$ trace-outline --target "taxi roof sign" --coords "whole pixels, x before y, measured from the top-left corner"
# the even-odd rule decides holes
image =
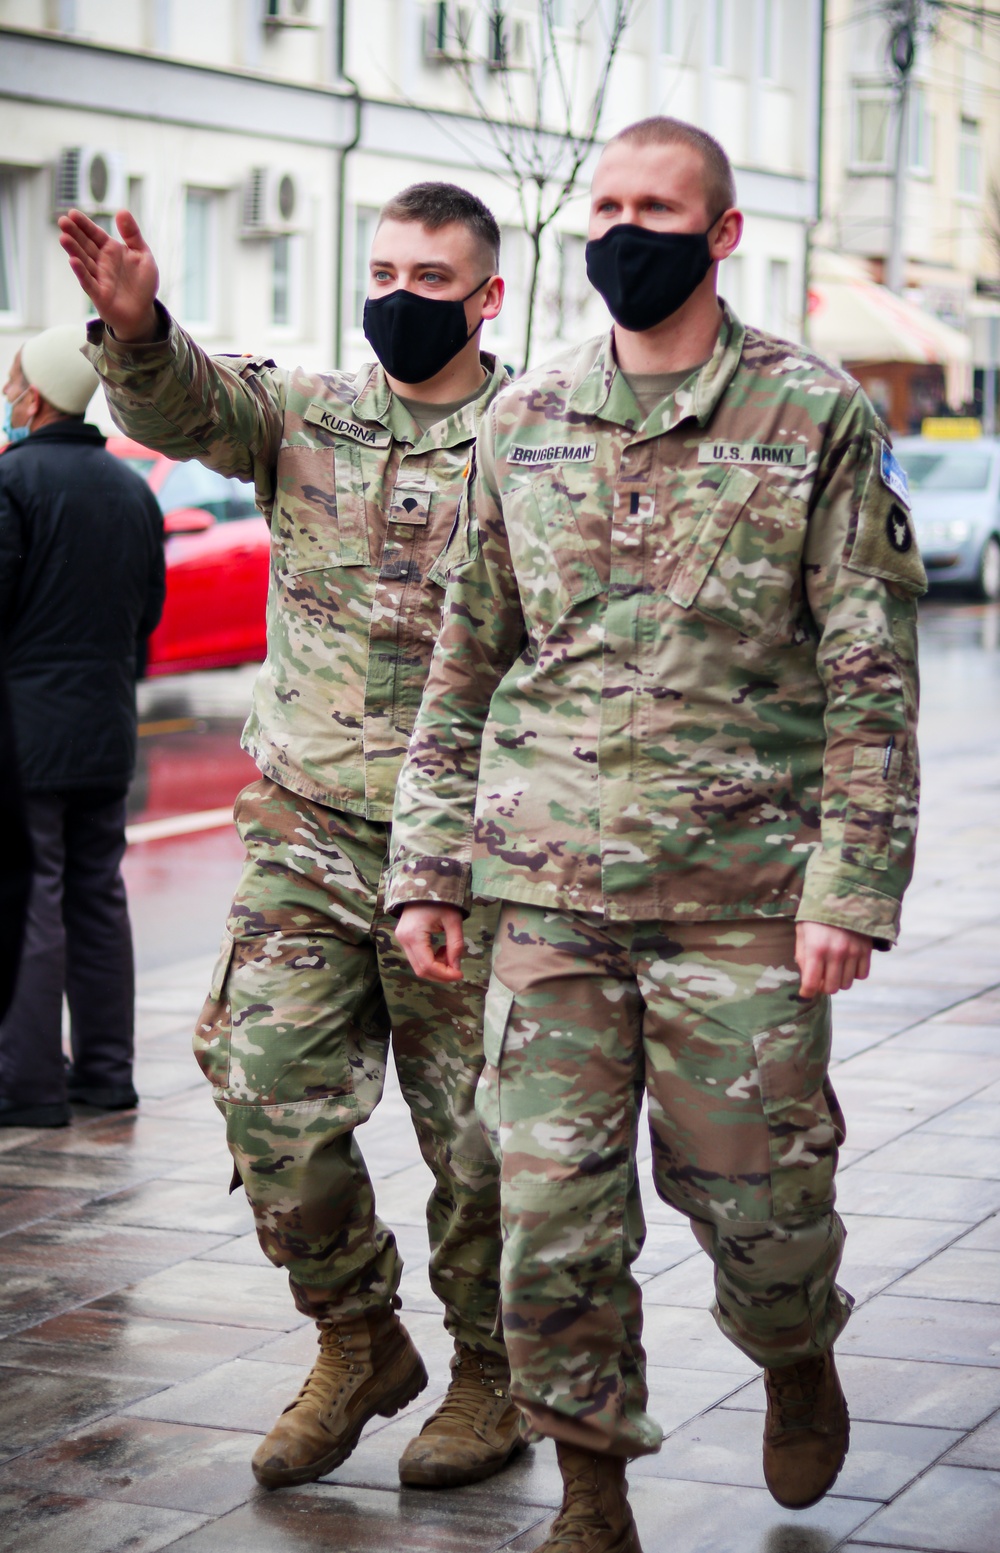
[[[928,417],[923,419],[921,426],[921,435],[926,438],[936,440],[974,440],[982,437],[982,426],[979,418],[967,417]]]

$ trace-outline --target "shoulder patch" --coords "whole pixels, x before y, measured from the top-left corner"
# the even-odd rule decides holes
[[[927,582],[908,508],[897,499],[896,491],[885,476],[896,479],[891,465],[895,465],[905,483],[905,475],[892,456],[885,442],[875,435],[868,476],[859,507],[856,530],[847,563],[853,570],[898,584],[914,595],[926,592]],[[886,463],[886,452],[891,463]]]
[[[881,444],[880,461],[880,475],[883,482],[896,498],[906,504],[909,500],[908,479],[905,471],[893,454],[888,443],[883,440]]]

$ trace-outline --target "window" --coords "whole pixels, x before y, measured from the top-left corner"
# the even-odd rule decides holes
[[[233,521],[255,515],[254,485],[219,474],[194,461],[179,464],[168,474],[156,498],[164,514],[183,508],[196,508],[206,510],[219,522]]]
[[[672,57],[679,57],[683,51],[683,42],[682,33],[683,19],[682,14],[683,0],[659,0],[660,14],[660,47],[663,54]]]
[[[712,24],[712,63],[715,68],[724,70],[729,69],[732,53],[732,17],[730,0],[712,0],[711,12]]]
[[[298,326],[298,306],[301,289],[299,281],[300,239],[292,234],[276,235],[272,243],[271,322],[277,328],[292,329]]]
[[[867,168],[886,169],[889,164],[890,142],[889,132],[893,117],[893,99],[891,93],[869,88],[855,88],[853,121],[852,160],[855,166]]]
[[[771,259],[768,264],[767,283],[767,326],[770,331],[783,337],[788,331],[789,295],[789,277],[790,267],[788,261],[780,259]]]
[[[912,171],[924,174],[930,174],[932,168],[931,121],[927,103],[927,93],[922,85],[916,84],[911,89],[909,107],[909,166]]]
[[[144,208],[143,204],[144,180],[140,177],[128,177],[127,184],[127,208],[141,226],[144,220]]]
[[[362,328],[364,304],[368,296],[369,282],[369,258],[378,220],[378,209],[358,206],[356,210],[355,225],[354,302],[353,315],[356,328]]]
[[[962,117],[960,122],[959,145],[958,192],[965,197],[977,198],[980,193],[980,128],[978,120]]]
[[[744,309],[744,257],[740,255],[733,255],[721,262],[719,274],[719,291],[738,317],[742,317]]]
[[[777,81],[779,73],[778,53],[780,37],[776,14],[777,0],[761,0],[759,16],[760,24],[760,74],[762,79],[768,81]]]
[[[184,266],[182,288],[182,303],[185,322],[194,325],[212,325],[215,320],[215,233],[216,197],[211,191],[188,188],[185,199]]]
[[[980,491],[988,488],[991,461],[990,454],[978,451],[949,451],[939,453],[914,452],[902,455],[911,490],[940,491]]]
[[[22,311],[22,296],[20,258],[22,242],[22,224],[20,218],[19,185],[15,174],[0,171],[0,319],[8,323],[18,321]]]
[[[586,279],[585,250],[586,238],[570,233],[560,233],[557,238],[558,288],[556,299],[555,336],[560,339],[574,339],[589,298],[590,289]]]

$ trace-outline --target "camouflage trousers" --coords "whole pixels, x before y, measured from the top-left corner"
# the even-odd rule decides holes
[[[632,1271],[646,1233],[634,1162],[643,1093],[648,1097],[654,1184],[660,1197],[684,1214],[715,1265],[716,1319],[724,1334],[759,1364],[775,1367],[830,1347],[847,1321],[852,1301],[835,1283],[846,1231],[833,1209],[834,1173],[844,1122],[827,1076],[830,1039],[829,998],[802,1002],[794,959],[794,924],[790,920],[619,924],[593,916],[504,903],[485,1018],[486,1061],[476,1103],[501,1163],[501,1312],[516,1401],[533,1430],[588,1448],[632,1456],[658,1450],[663,1433],[647,1411],[640,1289]]]
[[[431,1285],[445,1307],[447,1328],[456,1339],[483,1352],[503,1352],[496,1328],[500,1246],[497,1166],[475,1115],[475,1088],[483,1066],[482,1015],[496,912],[480,908],[466,922],[466,980],[439,986],[415,979],[397,943],[383,904],[390,827],[312,803],[268,780],[259,780],[240,793],[234,813],[247,853],[211,988],[195,1030],[194,1051],[225,1117],[228,1144],[252,1207],[261,1247],[272,1262],[287,1269],[297,1308],[320,1321],[391,1303],[403,1268],[392,1231],[376,1216],[373,1186],[354,1133],[382,1098],[390,1040],[400,1084],[433,1185],[427,1207]]]

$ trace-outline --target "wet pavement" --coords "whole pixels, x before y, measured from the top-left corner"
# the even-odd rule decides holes
[[[221,1553],[474,1553],[535,1548],[560,1497],[553,1451],[541,1446],[491,1482],[446,1494],[399,1489],[395,1460],[446,1385],[448,1346],[426,1279],[422,1211],[430,1185],[394,1086],[361,1137],[384,1215],[398,1232],[405,1258],[404,1316],[431,1369],[431,1387],[398,1419],[371,1424],[351,1459],[321,1483],[270,1495],[254,1485],[248,1462],[256,1441],[297,1388],[314,1352],[314,1331],[295,1314],[282,1277],[259,1255],[245,1200],[227,1194],[229,1170],[221,1127],[189,1052],[189,1030],[203,995],[241,853],[231,829],[219,828],[136,842],[126,859],[140,967],[137,1115],[105,1118],[81,1111],[67,1132],[0,1132],[0,1547],[24,1553],[147,1553],[165,1547]],[[683,1221],[644,1190],[650,1233],[641,1261],[653,1410],[668,1434],[661,1455],[632,1464],[629,1480],[645,1553],[830,1553],[834,1549],[998,1553],[1000,1523],[1000,610],[933,604],[923,614],[925,809],[916,878],[906,904],[900,948],[877,959],[870,981],[836,1000],[834,1080],[849,1120],[838,1202],[850,1229],[843,1278],[859,1305],[838,1349],[853,1420],[852,1452],[833,1493],[808,1512],[786,1513],[771,1501],[760,1478],[761,1385],[754,1367],[717,1335],[711,1319],[709,1265]],[[253,772],[236,743],[251,676],[243,671],[142,686],[143,766],[132,800],[135,827],[223,809]]]

